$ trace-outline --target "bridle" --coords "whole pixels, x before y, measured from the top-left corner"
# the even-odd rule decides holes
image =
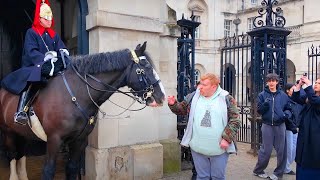
[[[140,103],[146,104],[146,100],[151,97],[154,92],[154,85],[159,83],[160,81],[160,79],[155,79],[157,78],[151,79],[145,75],[145,71],[139,62],[143,60],[147,60],[145,56],[143,56],[137,57],[136,53],[133,51],[131,51],[131,54],[133,58],[134,63],[132,68],[136,68],[135,72],[138,77],[139,83],[141,86],[142,84],[142,88],[135,90],[131,89],[130,92],[136,97],[140,97]],[[131,82],[129,80],[129,76],[127,76],[127,82]]]
[[[131,53],[134,63],[126,68],[126,71],[131,71],[132,68],[136,68],[135,75],[137,75],[139,82],[141,88],[135,90],[130,88],[130,91],[122,91],[115,87],[109,84],[103,82],[99,79],[91,75],[86,73],[82,76],[71,62],[70,65],[76,74],[86,85],[88,95],[93,103],[105,117],[106,113],[100,109],[99,105],[94,101],[90,92],[90,88],[100,92],[111,93],[120,93],[126,95],[134,100],[132,104],[127,108],[125,108],[113,102],[108,99],[110,102],[125,110],[121,113],[116,115],[107,115],[110,116],[118,116],[122,114],[126,111],[138,111],[144,109],[146,106],[146,102],[149,97],[151,97],[154,92],[154,85],[159,84],[160,80],[155,78],[151,79],[145,75],[145,71],[141,64],[140,65],[140,60],[146,60],[146,56],[141,56],[137,57],[135,51],[131,51]],[[61,74],[65,85],[68,91],[72,98],[71,98],[74,103],[80,110],[85,117],[85,118],[89,118],[89,117],[83,108],[79,104],[76,98],[73,94],[70,88],[63,72]],[[89,83],[88,78],[89,78],[105,87],[105,89],[101,89],[96,87]],[[144,104],[144,107],[137,109],[129,109],[137,100],[140,104]],[[123,74],[127,76],[126,79],[128,86],[131,82],[129,72]]]

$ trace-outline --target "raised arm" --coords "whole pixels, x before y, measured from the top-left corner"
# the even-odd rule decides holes
[[[307,86],[309,87],[305,88],[306,95],[308,99],[308,102],[312,105],[320,105],[320,97],[316,95],[314,89],[313,90],[312,86]]]
[[[308,103],[310,103],[312,105],[320,105],[320,97],[317,95],[316,95],[315,91],[316,90],[319,91],[320,81],[318,78],[315,83],[315,87],[313,88],[312,85],[311,81],[305,76],[304,75],[301,79],[300,77],[300,81],[304,82],[307,86],[304,90],[308,99]],[[314,88],[316,88],[315,89],[314,91]]]
[[[181,102],[177,102],[174,96],[168,96],[168,105],[170,109],[174,114],[179,115],[187,115],[189,110],[188,104],[185,100]]]
[[[299,81],[295,86],[294,91],[291,97],[292,100],[300,104],[304,104],[306,103],[306,99],[307,97],[304,91],[304,90],[301,89],[301,88],[304,83],[300,80]]]
[[[300,104],[304,104],[306,103],[306,99],[307,97],[304,91],[305,90],[300,90],[298,91],[294,91],[291,97],[292,100]]]

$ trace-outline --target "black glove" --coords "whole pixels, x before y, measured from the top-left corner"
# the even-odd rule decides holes
[[[293,128],[295,129],[291,129],[291,130],[293,134],[297,134],[298,132],[297,128]]]
[[[265,101],[262,105],[265,107],[263,108],[269,108],[270,107],[270,103]]]
[[[52,75],[50,75],[50,73],[52,69],[52,67],[51,60],[46,61],[42,66],[41,71],[41,75],[45,77],[55,76],[58,72],[63,70],[64,68],[64,66],[62,61],[59,57],[57,61],[53,63],[54,65],[54,70]]]

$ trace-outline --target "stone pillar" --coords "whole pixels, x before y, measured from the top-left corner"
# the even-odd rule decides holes
[[[114,179],[118,180],[143,179],[158,179],[162,177],[163,173],[163,147],[158,141],[162,139],[176,138],[176,125],[175,116],[171,114],[165,102],[164,108],[151,108],[147,107],[141,111],[135,112],[127,111],[118,116],[113,116],[125,111],[108,101],[101,106],[102,110],[108,114],[104,118],[99,113],[99,119],[94,130],[89,137],[89,145],[86,150],[86,180]],[[147,41],[147,50],[150,54],[153,60],[160,77],[166,89],[168,84],[175,80],[166,76],[168,72],[172,72],[175,67],[165,68],[170,66],[169,62],[173,64],[176,57],[176,41],[175,37],[166,35],[165,17],[166,3],[162,0],[152,0],[148,1],[142,0],[92,0],[88,1],[89,13],[87,17],[87,29],[89,32],[89,52],[93,53],[111,51],[128,48],[133,49],[140,43]],[[109,100],[127,109],[133,100],[123,95],[114,94]],[[140,109],[143,105],[136,103],[129,109]]]

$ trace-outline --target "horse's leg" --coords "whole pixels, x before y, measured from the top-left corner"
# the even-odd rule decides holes
[[[42,173],[42,180],[53,180],[54,178],[55,173],[56,169],[56,161],[59,150],[61,145],[61,141],[60,137],[56,136],[52,136],[54,137],[49,137],[47,143],[47,156]]]
[[[26,166],[26,156],[24,156],[18,160],[17,165],[17,171],[19,179],[20,180],[28,180]]]
[[[85,148],[87,145],[88,138],[87,137],[83,140],[77,140],[69,145],[69,159],[66,165],[66,179],[69,180],[76,180],[78,175],[79,175],[79,167],[80,157],[85,149]]]
[[[11,159],[10,164],[10,175],[9,180],[19,180],[17,173],[16,164],[16,160],[15,159]]]
[[[17,135],[13,133],[6,132],[3,137],[4,144],[6,149],[5,149],[7,153],[7,158],[9,159],[10,165],[10,175],[9,180],[18,180],[17,167],[17,163],[16,159],[18,159],[18,154],[17,149],[18,149],[16,145],[17,143]]]
[[[28,180],[26,166],[26,159],[25,155],[26,145],[26,139],[24,137],[20,136],[17,135],[16,139],[15,143],[16,141],[17,154],[16,158],[17,162],[17,172],[19,179],[20,180]]]

